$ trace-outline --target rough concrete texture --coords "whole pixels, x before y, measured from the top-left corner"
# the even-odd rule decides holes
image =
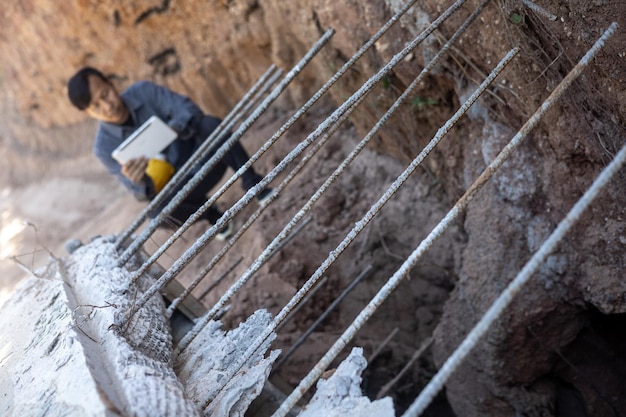
[[[531,10],[518,0],[492,1],[452,52],[450,58],[421,84],[415,98],[397,114],[370,147],[405,163],[411,159],[510,47],[520,46],[521,53],[478,104],[428,159],[420,173],[436,182],[441,203],[453,203],[507,140],[525,121],[614,19],[621,25],[617,33],[504,168],[472,204],[459,225],[466,240],[462,259],[445,265],[454,286],[435,333],[434,357],[440,364],[622,145],[626,130],[626,12],[623,2],[565,0],[536,3],[555,16]],[[55,2],[51,0],[28,0],[6,4],[0,19],[0,50],[4,59],[0,80],[2,86],[0,148],[6,162],[0,177],[9,184],[25,184],[49,172],[83,174],[75,160],[89,153],[93,125],[71,108],[65,99],[64,83],[79,65],[100,66],[121,87],[145,77],[192,96],[206,111],[222,116],[272,62],[287,70],[329,26],[338,30],[331,42],[278,103],[283,109],[299,105],[330,76],[397,8],[400,1],[268,1],[171,2],[139,1],[127,6],[111,1]],[[620,385],[626,366],[619,353],[625,340],[610,330],[623,327],[626,304],[623,274],[626,262],[624,177],[623,173],[588,212],[483,344],[447,385],[447,396],[458,415],[558,415],[571,407],[599,416],[626,409]],[[366,132],[478,2],[470,2],[388,76],[350,119],[358,132]],[[436,17],[450,2],[422,1],[330,92],[336,104],[341,102],[428,22]],[[405,317],[414,317],[420,306],[401,304]],[[303,254],[310,255],[313,246],[304,244]]]
[[[362,348],[354,348],[349,355],[333,372],[329,377],[318,381],[316,393],[300,416],[304,417],[325,416],[329,417],[352,416],[364,416],[395,417],[393,403],[390,397],[383,398],[379,400],[371,401],[361,393],[361,374],[367,365]]]
[[[144,293],[155,281],[146,275],[132,285],[128,286],[129,270],[115,266],[117,256],[110,236],[95,240],[79,248],[69,256],[61,259],[51,259],[47,267],[23,282],[10,300],[3,306],[0,327],[7,342],[2,345],[2,381],[0,391],[4,415],[91,416],[194,416],[206,415],[243,416],[250,404],[263,391],[271,366],[279,352],[275,350],[266,355],[265,351],[275,336],[270,336],[265,344],[220,391],[220,381],[247,346],[244,340],[252,340],[267,327],[272,315],[259,309],[236,329],[224,333],[220,321],[212,321],[199,334],[194,342],[177,357],[175,370],[171,331],[162,297],[157,295],[135,314],[123,330],[118,321],[132,309],[135,296]],[[210,397],[212,402],[202,410]]]

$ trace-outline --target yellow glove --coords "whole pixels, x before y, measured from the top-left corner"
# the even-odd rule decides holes
[[[155,158],[149,160],[145,173],[152,179],[156,193],[160,192],[168,181],[174,175],[175,169],[171,164],[166,161],[162,159],[153,159]]]

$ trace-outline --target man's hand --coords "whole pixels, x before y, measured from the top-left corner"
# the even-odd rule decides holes
[[[148,158],[144,157],[140,157],[138,158],[132,159],[127,162],[122,166],[121,171],[123,175],[127,177],[130,181],[134,183],[138,183],[142,181],[148,162]]]

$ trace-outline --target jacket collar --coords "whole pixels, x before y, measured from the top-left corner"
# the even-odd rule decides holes
[[[141,101],[134,97],[130,95],[125,95],[123,92],[120,96],[122,100],[126,105],[129,110],[130,117],[131,117],[135,126],[138,126],[137,119],[137,113],[140,108],[144,105]],[[107,122],[101,122],[101,128],[105,131],[111,133],[117,137],[121,137],[125,136],[125,132],[130,127],[125,125],[120,125]]]

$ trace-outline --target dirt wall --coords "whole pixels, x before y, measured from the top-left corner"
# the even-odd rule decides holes
[[[423,82],[415,95],[376,138],[371,148],[407,164],[511,47],[521,47],[519,56],[420,169],[420,174],[432,179],[442,203],[452,204],[614,19],[621,28],[495,180],[485,190],[460,221],[467,243],[460,262],[445,262],[446,272],[457,279],[436,331],[435,358],[439,365],[622,145],[626,130],[626,13],[620,1],[578,1],[534,2],[545,11],[531,9],[520,0],[493,0],[452,51],[449,59]],[[2,184],[21,185],[38,180],[47,172],[74,173],[73,160],[89,154],[94,125],[67,103],[64,83],[80,65],[100,67],[121,89],[138,79],[151,79],[192,97],[209,113],[223,116],[271,63],[288,70],[328,27],[337,30],[330,43],[281,98],[277,106],[288,109],[301,104],[368,39],[399,6],[400,2],[306,0],[297,2],[240,0],[205,2],[136,1],[131,4],[109,1],[55,2],[51,0],[8,2],[0,16],[0,51],[5,60],[0,70],[0,150],[5,164],[0,176]],[[580,352],[594,333],[603,353],[593,359],[578,354],[575,369],[592,368],[598,375],[615,370],[611,356],[624,341],[611,339],[600,329],[616,323],[626,311],[622,278],[625,265],[624,175],[603,195],[541,271],[538,279],[492,332],[486,347],[482,347],[446,387],[452,407],[466,415],[510,415],[513,409],[531,415],[551,415],[569,391],[594,415],[623,404],[606,402],[617,385],[595,382],[591,389],[558,352]],[[388,76],[350,119],[357,132],[364,134],[479,2],[470,1]],[[340,103],[446,7],[439,1],[420,2],[330,91],[335,103]]]

